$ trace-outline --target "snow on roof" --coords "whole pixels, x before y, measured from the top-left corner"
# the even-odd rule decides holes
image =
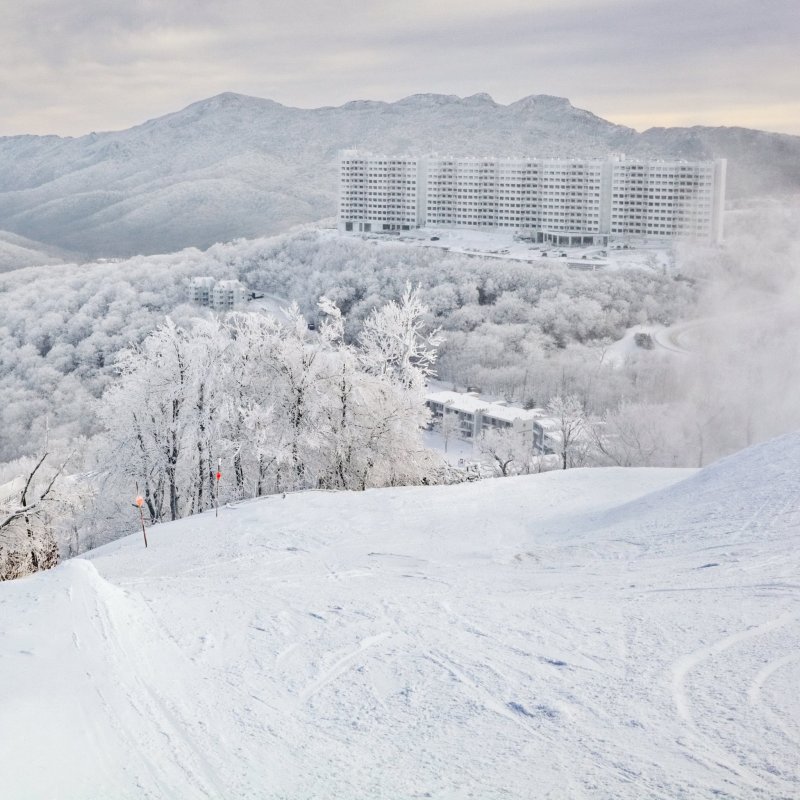
[[[559,420],[552,417],[542,416],[537,419],[537,423],[543,430],[548,431],[554,431],[559,429],[561,424]]]

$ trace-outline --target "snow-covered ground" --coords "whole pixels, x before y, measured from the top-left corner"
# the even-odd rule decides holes
[[[254,311],[258,310],[267,312],[280,321],[285,322],[288,318],[286,313],[291,305],[291,301],[273,294],[263,293],[258,292],[264,296],[251,300],[247,305],[245,310],[250,311]]]
[[[480,454],[475,449],[472,441],[466,441],[462,439],[454,432],[448,436],[446,441],[438,430],[433,429],[423,432],[424,444],[429,449],[435,450],[451,464],[457,466],[462,466],[466,463],[478,462]]]
[[[381,243],[401,243],[411,246],[431,247],[476,257],[535,263],[554,263],[585,271],[609,269],[635,268],[662,271],[671,269],[674,261],[671,245],[662,243],[633,244],[624,246],[614,243],[608,247],[593,246],[554,246],[546,244],[536,244],[521,240],[511,231],[487,231],[451,228],[420,228],[404,232],[398,236],[386,234],[364,234],[364,238]],[[360,234],[341,234],[334,231],[327,235],[355,236]]]
[[[609,345],[603,345],[601,358],[602,362],[617,367],[622,367],[629,359],[646,351],[636,343],[636,334],[645,334],[650,336],[653,345],[652,349],[661,354],[667,353],[682,356],[687,355],[689,351],[682,348],[671,339],[670,335],[673,329],[662,326],[650,325],[636,325],[626,330],[623,337]]]
[[[0,772],[4,799],[210,798],[790,798],[800,796],[800,586],[797,579],[800,556],[800,433],[752,448],[703,470],[579,470],[454,486],[280,496],[153,528],[145,551],[140,536],[124,539],[38,576],[0,585]]]

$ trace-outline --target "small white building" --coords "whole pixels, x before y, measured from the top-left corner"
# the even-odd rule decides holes
[[[204,276],[192,278],[189,288],[189,297],[192,302],[198,305],[211,306],[212,292],[217,281],[212,277]]]
[[[522,409],[503,402],[482,400],[476,393],[462,393],[450,391],[441,391],[426,394],[426,402],[432,413],[434,422],[443,421],[446,417],[453,425],[452,429],[456,436],[466,441],[476,441],[482,433],[491,430],[508,430],[517,435],[524,446],[533,449],[534,441],[534,422],[545,413],[540,409]]]
[[[228,280],[216,281],[213,277],[201,276],[192,279],[189,288],[189,298],[195,304],[210,307],[218,311],[227,311],[232,310],[242,304],[248,299],[249,293],[245,286],[237,280]]]
[[[231,310],[245,302],[248,296],[247,290],[241,282],[234,280],[224,280],[218,282],[215,286],[212,293],[212,307],[219,311],[226,311]]]
[[[553,418],[542,415],[541,417],[536,419],[533,424],[533,450],[536,455],[548,455],[560,453],[562,438],[561,427],[559,421]]]

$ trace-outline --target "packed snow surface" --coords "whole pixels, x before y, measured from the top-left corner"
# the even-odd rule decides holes
[[[624,269],[641,269],[656,270],[665,274],[675,261],[670,242],[644,242],[640,240],[614,244],[606,247],[596,245],[578,246],[535,244],[523,239],[513,230],[477,230],[465,228],[439,228],[427,227],[410,230],[399,235],[379,233],[363,234],[353,233],[325,232],[329,235],[361,238],[375,243],[392,245],[399,242],[405,245],[447,250],[454,253],[488,259],[539,264],[557,264],[570,269],[585,271]]]
[[[756,447],[700,471],[640,469],[577,470],[455,486],[276,496],[150,529],[147,551],[138,535],[122,540],[38,576],[0,585],[0,770],[3,798],[456,798],[790,798],[800,796],[800,581],[800,433]]]

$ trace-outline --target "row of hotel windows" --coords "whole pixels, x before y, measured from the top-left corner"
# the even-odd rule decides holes
[[[705,232],[708,226],[700,224],[694,225],[682,225],[675,223],[637,220],[636,225],[629,221],[627,225],[612,224],[611,233],[630,233],[665,232],[677,230]],[[465,222],[480,223],[482,220],[500,224],[516,222],[514,218],[502,217],[497,219],[471,215],[458,215],[454,217],[441,216],[443,217],[430,220],[434,223]],[[410,230],[414,221],[406,218],[394,219],[394,224],[379,221],[382,230]],[[354,223],[348,220],[345,224],[345,231],[354,231]],[[371,231],[370,223],[365,223],[358,230]],[[562,230],[570,230],[571,228],[565,226]]]
[[[476,188],[507,189],[520,189],[528,191],[573,188],[585,191],[589,187],[599,192],[599,184],[594,181],[545,181],[543,185],[532,182],[528,184],[468,181],[443,181],[429,180],[427,185],[429,189],[441,189],[467,186]],[[695,194],[700,193],[710,195],[712,191],[710,184],[705,184],[665,181],[667,182],[653,182],[631,186],[621,185],[615,182],[613,186],[615,197],[621,193],[629,196],[635,188],[639,192],[650,192],[659,187],[668,192],[674,192]],[[360,178],[351,180],[351,184],[397,185],[411,188],[416,186],[416,179],[389,180],[382,178]]]
[[[446,204],[441,203],[428,203],[426,207],[430,213],[441,213],[458,209],[484,211],[488,213],[507,211],[517,209],[533,214],[554,215],[553,214],[579,216],[595,218],[599,216],[599,209],[595,207],[591,208],[553,206],[551,205],[533,208],[523,205],[516,204],[484,205],[473,203]],[[376,201],[342,201],[341,208],[346,209],[369,208],[412,210],[416,208],[415,204],[401,204]],[[701,213],[705,209],[670,208],[658,208],[648,207],[647,214],[651,216],[658,213],[665,214],[670,218],[707,216]],[[646,208],[627,208],[619,210],[612,210],[612,218],[628,217],[634,214],[645,214]]]
[[[588,164],[580,159],[573,162],[542,160],[525,160],[506,162],[461,159],[455,160],[425,159],[429,169],[462,170],[476,172],[490,172],[498,170],[540,170],[545,169],[562,174],[570,174],[574,172],[599,171],[603,164]],[[630,162],[613,164],[614,173],[645,173],[657,175],[668,175],[686,173],[696,174],[710,172],[711,167],[701,164],[691,164],[657,165]],[[343,167],[350,168],[387,169],[402,169],[417,168],[418,160],[413,158],[383,159],[368,158],[370,159],[345,159],[340,162]]]
[[[427,208],[442,208],[458,206],[475,206],[479,204],[490,207],[507,208],[557,209],[572,211],[598,211],[600,206],[599,201],[589,201],[577,203],[528,203],[512,202],[508,200],[466,196],[453,198],[428,200]],[[691,212],[707,211],[710,207],[710,202],[696,202],[692,204],[651,201],[622,201],[613,204],[613,208],[620,208],[624,210],[663,209]],[[402,196],[380,193],[370,193],[365,197],[358,195],[347,195],[341,200],[344,205],[359,205],[377,203],[379,197],[383,203],[401,205],[416,204],[415,199],[407,198],[402,203]]]

